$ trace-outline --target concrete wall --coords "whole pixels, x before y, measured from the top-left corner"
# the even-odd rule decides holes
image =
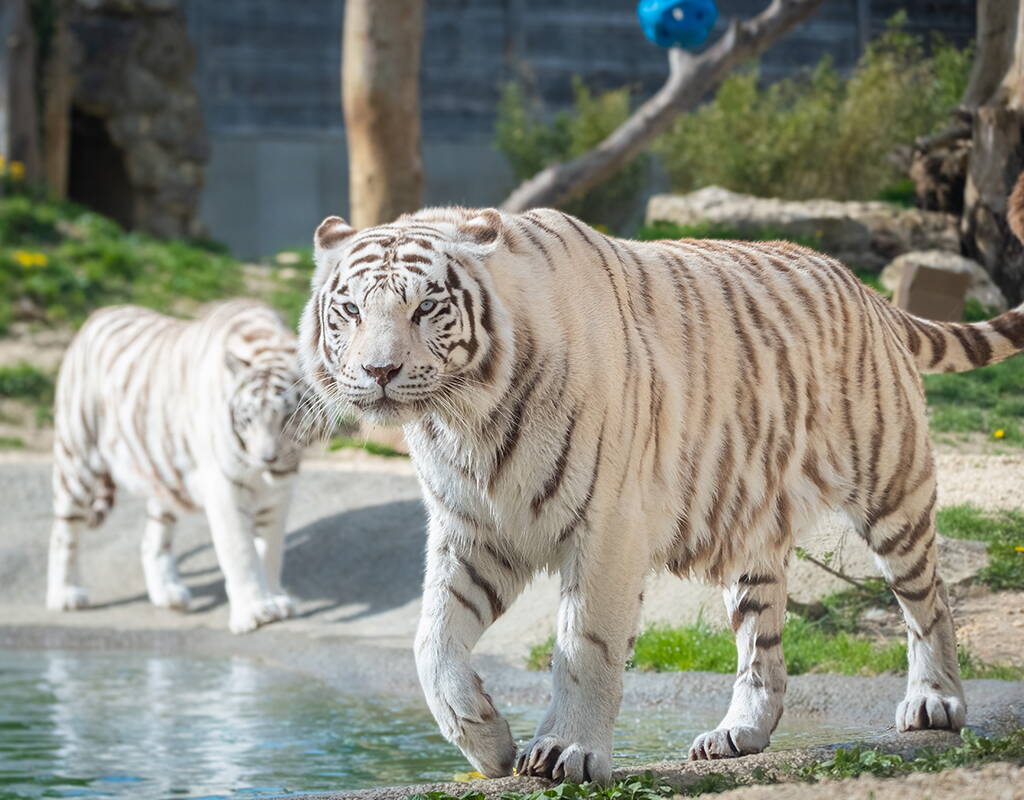
[[[317,222],[328,213],[345,213],[345,156],[339,85],[340,45],[344,0],[182,0],[197,59],[197,83],[213,149],[200,213],[212,234],[243,256],[256,256],[307,241]],[[426,0],[426,28],[423,52],[421,104],[427,203],[495,204],[514,184],[507,167],[491,145],[495,106],[504,82],[522,80],[545,110],[552,112],[570,103],[570,79],[577,74],[597,89],[631,85],[644,95],[659,87],[666,74],[665,54],[643,38],[634,14],[635,0]],[[869,26],[858,28],[857,0],[827,0],[817,16],[764,56],[761,72],[769,81],[815,63],[827,52],[842,70],[855,63],[863,37],[876,34],[895,10],[906,9],[912,31],[940,31],[961,44],[973,36],[974,0],[870,0]],[[722,19],[757,13],[768,0],[718,0]]]
[[[305,134],[265,134],[228,131],[214,134],[200,214],[213,237],[228,244],[238,257],[253,258],[295,246],[310,247],[313,230],[324,217],[333,214],[347,215],[347,161],[343,133]],[[428,205],[460,204],[485,206],[499,204],[515,183],[502,157],[495,152],[486,138],[466,141],[425,140],[423,150],[426,179],[424,203]]]

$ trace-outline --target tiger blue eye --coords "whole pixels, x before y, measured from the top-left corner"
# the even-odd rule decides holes
[[[435,308],[437,304],[434,300],[429,299],[422,302],[419,306],[418,310],[423,313],[428,313]]]
[[[353,316],[359,316],[359,310],[357,305],[351,302],[346,302],[343,306],[344,310],[349,314]]]

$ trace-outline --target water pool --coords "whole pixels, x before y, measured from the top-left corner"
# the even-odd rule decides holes
[[[0,651],[0,799],[51,797],[171,798],[241,798],[443,780],[469,768],[460,753],[442,739],[423,703],[389,699],[347,698],[317,681],[244,658],[212,659],[121,653]],[[659,707],[622,713],[617,733],[616,764],[622,765],[682,756],[694,735],[717,722]],[[784,747],[864,733],[815,725],[795,727],[784,722],[774,744]],[[543,712],[539,708],[504,708],[516,737],[526,740]]]

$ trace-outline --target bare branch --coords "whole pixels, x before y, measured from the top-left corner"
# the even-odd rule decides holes
[[[642,152],[654,138],[666,130],[676,115],[695,106],[706,93],[724,79],[736,66],[758,55],[817,10],[824,0],[772,0],[770,6],[757,16],[741,22],[733,20],[722,37],[697,57],[675,48],[669,51],[670,74],[666,82],[657,93],[643,104],[618,128],[592,150],[570,161],[551,165],[517,187],[501,206],[504,211],[517,212],[540,206],[556,206],[565,203],[613,174]]]

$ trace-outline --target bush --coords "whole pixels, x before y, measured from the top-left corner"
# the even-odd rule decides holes
[[[803,199],[817,197],[858,200],[881,198],[907,202],[906,182],[894,153],[943,124],[963,93],[972,55],[969,47],[962,51],[936,37],[928,55],[922,39],[903,30],[905,15],[894,17],[885,33],[869,46],[850,78],[843,80],[827,57],[806,75],[761,87],[756,69],[730,76],[721,85],[714,100],[693,113],[682,115],[657,144],[676,191],[688,191],[711,183],[754,195]]]
[[[139,233],[126,233],[115,222],[71,204],[47,201],[24,192],[0,198],[0,334],[17,318],[50,323],[78,322],[97,306],[125,302],[136,303],[166,311],[173,310],[181,299],[204,301],[230,295],[243,289],[239,262],[214,250],[180,242],[164,242]]]
[[[499,102],[495,132],[495,145],[505,157],[518,181],[528,179],[551,164],[579,156],[589,151],[627,119],[630,113],[630,90],[624,87],[594,95],[578,78],[573,80],[574,104],[572,110],[558,113],[546,123],[537,109],[530,106],[521,87],[514,83],[506,84]],[[566,210],[592,224],[618,227],[633,209],[643,186],[647,163],[645,158],[638,158],[614,175],[567,205]]]
[[[54,388],[54,381],[52,376],[27,363],[20,363],[12,366],[0,366],[0,398],[30,400],[47,403],[52,396]]]

